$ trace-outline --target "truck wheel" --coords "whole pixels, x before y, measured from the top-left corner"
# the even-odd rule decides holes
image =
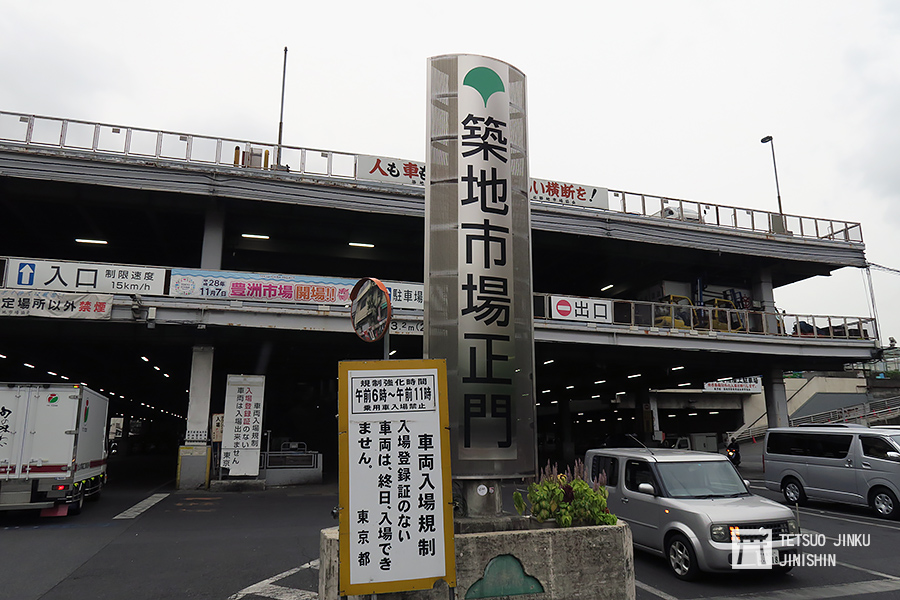
[[[671,569],[674,575],[678,578],[685,581],[691,581],[697,578],[699,574],[699,569],[695,553],[689,540],[681,534],[675,534],[670,537],[666,545],[666,555]]]
[[[82,511],[84,501],[84,497],[83,493],[79,493],[77,500],[73,500],[68,506],[68,515],[79,515]]]
[[[870,493],[870,504],[879,516],[888,519],[897,519],[900,514],[900,508],[897,497],[889,489],[882,487],[873,489]]]
[[[790,504],[805,504],[807,497],[801,483],[796,479],[792,477],[787,477],[782,484],[782,490],[785,500]]]

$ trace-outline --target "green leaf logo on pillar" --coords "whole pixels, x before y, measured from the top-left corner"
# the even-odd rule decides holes
[[[58,395],[56,394],[51,394],[48,398],[48,403],[51,404],[58,402]]]
[[[85,400],[84,415],[83,422],[86,423],[88,419],[89,404],[89,401],[86,397]]]
[[[494,93],[501,92],[506,92],[502,79],[496,72],[489,68],[485,67],[477,67],[470,70],[466,75],[463,81],[464,85],[469,86],[479,92],[483,99],[486,108],[489,99]]]

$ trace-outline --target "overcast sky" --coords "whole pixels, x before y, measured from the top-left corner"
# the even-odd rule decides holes
[[[869,1],[616,1],[519,3],[479,1],[389,3],[372,1],[306,2],[157,1],[150,3],[45,0],[30,2],[0,1],[0,110],[266,142],[277,140],[284,47],[289,47],[284,122],[284,144],[424,161],[427,57],[451,53],[483,54],[511,63],[527,75],[531,176],[688,200],[776,211],[777,205],[771,150],[759,138],[774,136],[781,195],[785,213],[861,222],[869,262],[900,269],[900,257],[894,246],[900,221],[900,3]],[[861,270],[848,269],[775,291],[778,307],[792,313],[869,316],[868,290]],[[883,339],[900,336],[900,276],[872,270]]]

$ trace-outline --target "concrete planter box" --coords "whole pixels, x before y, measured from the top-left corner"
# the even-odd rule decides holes
[[[617,525],[456,534],[457,587],[455,597],[459,600],[470,598],[502,598],[513,597],[528,600],[634,600],[635,594],[632,537],[629,527],[621,522]],[[338,566],[338,527],[321,531],[319,595],[320,600],[338,600],[339,573]],[[446,600],[450,597],[446,584],[439,583],[434,590],[378,594],[379,600]]]

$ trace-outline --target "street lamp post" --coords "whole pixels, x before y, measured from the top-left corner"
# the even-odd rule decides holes
[[[772,136],[765,136],[760,141],[764,144],[769,143],[771,146],[776,187],[779,215],[779,227],[774,227],[775,223],[773,221],[773,229],[778,233],[784,233],[785,231],[784,213],[783,212],[777,173],[777,164],[775,159],[774,142]]]
[[[280,116],[278,134],[275,170],[286,170],[281,166],[282,146],[283,120],[284,101],[286,76],[286,66],[288,49],[286,46],[284,50],[283,75]]]

